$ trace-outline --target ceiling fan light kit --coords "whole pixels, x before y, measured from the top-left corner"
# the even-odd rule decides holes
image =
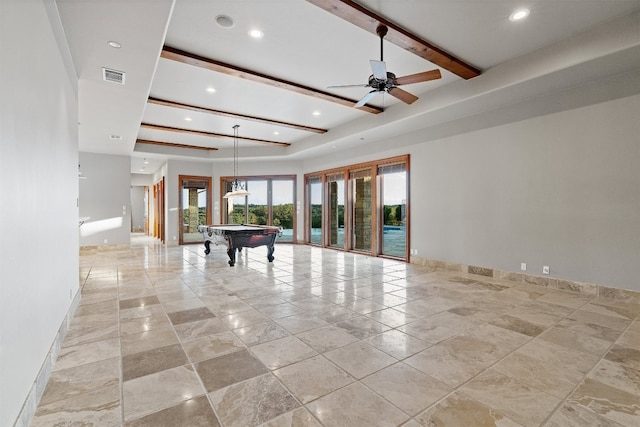
[[[411,104],[420,98],[398,87],[402,85],[424,82],[441,78],[441,73],[439,69],[432,70],[405,76],[397,77],[393,72],[388,72],[384,60],[384,38],[388,31],[387,25],[379,25],[376,30],[377,33],[380,38],[380,60],[370,60],[370,64],[373,74],[369,76],[367,84],[363,85],[353,85],[331,86],[329,88],[360,87],[369,87],[373,89],[354,105],[355,108],[360,108],[366,105],[369,100],[379,93],[384,92],[388,93],[406,104]]]

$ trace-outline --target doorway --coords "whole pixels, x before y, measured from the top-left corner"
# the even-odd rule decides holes
[[[198,231],[198,225],[210,225],[212,222],[211,204],[212,198],[212,182],[211,177],[179,175],[179,244],[202,243],[202,236]]]

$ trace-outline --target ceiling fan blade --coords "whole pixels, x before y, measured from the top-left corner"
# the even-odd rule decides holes
[[[371,91],[361,99],[354,106],[354,108],[359,108],[364,106],[369,100],[375,96],[378,92],[377,90],[372,90],[374,91]]]
[[[355,84],[353,85],[335,85],[326,87],[329,89],[334,88],[342,88],[361,87],[367,87],[370,85],[359,84]]]
[[[397,87],[393,87],[388,90],[388,93],[400,100],[408,104],[412,104],[414,102],[418,99],[418,97]]]
[[[387,72],[386,65],[384,61],[370,60],[371,68],[372,69],[374,78],[380,80],[387,80]]]
[[[400,85],[416,83],[422,82],[439,79],[441,78],[441,73],[439,69],[413,74],[396,78],[396,84]]]

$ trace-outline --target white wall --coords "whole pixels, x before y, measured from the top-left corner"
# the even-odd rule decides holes
[[[111,245],[130,245],[131,212],[130,205],[130,158],[126,156],[88,153],[81,152],[79,158],[81,169],[86,179],[80,180],[80,189],[79,207],[80,217],[90,217],[80,228],[80,246]]]
[[[542,275],[542,265],[550,266],[552,277],[640,291],[640,119],[640,95],[623,98],[441,139],[430,140],[430,135],[424,134],[422,143],[389,149],[396,141],[385,141],[367,146],[367,154],[362,155],[362,148],[341,156],[342,160],[327,157],[305,162],[305,172],[407,153],[411,154],[411,247],[418,250],[418,257],[518,272],[522,261],[528,264],[527,274]],[[399,144],[414,136],[396,138]]]
[[[132,186],[130,191],[131,195],[131,200],[130,204],[131,208],[131,229],[137,232],[141,232],[145,230],[145,212],[147,204],[146,201],[146,192],[144,186]]]
[[[59,47],[54,32],[59,31],[58,23],[50,21],[47,8],[41,0],[1,1],[0,12],[0,37],[2,41],[0,67],[0,351],[0,426],[14,425],[25,399],[32,410],[35,403],[34,394],[41,394],[44,384],[32,388],[40,370],[50,369],[52,363],[48,353],[78,291],[78,178],[76,77],[69,74],[67,45]]]

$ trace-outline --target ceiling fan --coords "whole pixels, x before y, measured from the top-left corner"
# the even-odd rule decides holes
[[[362,87],[369,87],[374,88],[353,106],[358,109],[363,106],[372,98],[380,92],[386,92],[407,104],[411,104],[419,98],[397,86],[435,80],[441,78],[441,74],[439,69],[432,70],[405,76],[398,77],[393,73],[387,71],[385,62],[383,60],[383,41],[384,37],[387,33],[388,29],[385,25],[381,25],[375,30],[380,37],[380,61],[374,60],[370,60],[370,62],[373,74],[369,76],[368,83],[364,85],[347,85],[329,86],[329,88]]]

